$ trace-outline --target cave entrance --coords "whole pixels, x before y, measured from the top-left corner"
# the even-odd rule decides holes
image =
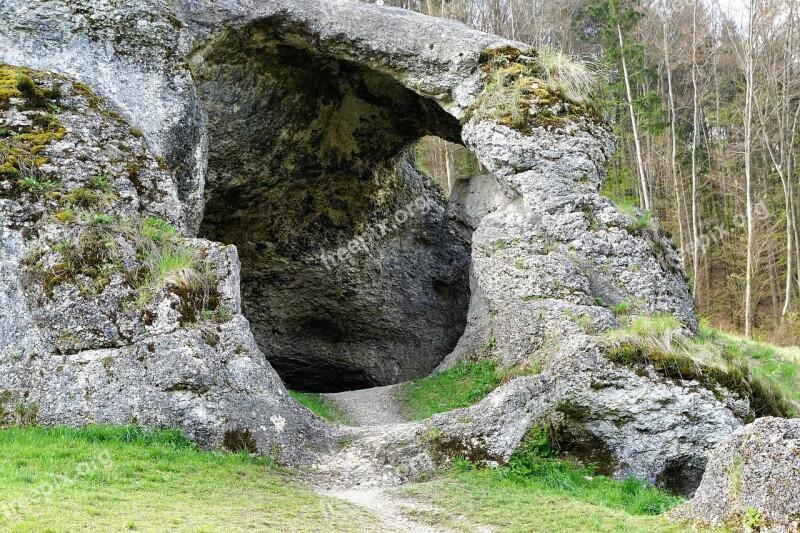
[[[276,33],[268,20],[231,33],[198,53],[191,63],[208,120],[209,158],[202,236],[237,246],[241,260],[242,306],[259,346],[289,387],[302,391],[331,392],[384,385],[428,375],[454,347],[464,330],[469,302],[470,249],[467,240],[445,219],[446,195],[418,166],[421,146],[431,137],[460,144],[460,124],[435,102],[417,95],[386,74],[347,61],[323,55],[299,37]]]

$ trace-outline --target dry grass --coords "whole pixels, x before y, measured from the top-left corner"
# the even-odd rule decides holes
[[[595,109],[588,103],[600,79],[599,69],[589,63],[564,54],[548,52],[541,55],[535,50],[524,52],[511,46],[487,49],[483,52],[481,58],[483,69],[487,77],[487,86],[481,97],[463,119],[468,120],[474,116],[481,120],[490,120],[528,134],[533,128],[558,129],[572,121],[584,119],[601,120]]]
[[[211,313],[220,312],[215,273],[204,263],[200,250],[181,235],[178,229],[162,219],[150,217],[141,220],[121,219],[113,215],[85,211],[107,203],[109,194],[82,188],[68,194],[71,206],[54,216],[54,220],[60,221],[65,227],[65,236],[62,241],[46,249],[34,253],[26,260],[32,271],[42,278],[46,292],[51,295],[56,286],[67,284],[75,284],[82,294],[93,297],[103,292],[115,276],[123,276],[127,286],[135,292],[135,307],[144,308],[163,288],[180,297],[182,321],[194,322]]]
[[[559,90],[568,100],[583,103],[597,90],[605,75],[603,70],[599,63],[586,60],[570,55],[561,52],[546,50],[539,57],[544,79],[550,84],[551,88]]]

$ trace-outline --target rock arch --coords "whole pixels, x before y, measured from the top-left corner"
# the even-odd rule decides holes
[[[269,18],[225,33],[190,58],[201,104],[208,117],[209,156],[205,212],[200,234],[213,240],[236,244],[242,261],[242,289],[244,312],[263,351],[288,385],[304,390],[335,391],[396,383],[428,374],[450,353],[464,330],[468,301],[469,247],[444,219],[444,197],[416,170],[409,148],[420,137],[431,133],[460,143],[460,123],[434,101],[418,95],[384,73],[355,62],[340,59],[294,42]]]
[[[527,48],[450,22],[348,0],[190,1],[79,5],[71,0],[5,3],[0,26],[0,61],[60,72],[85,83],[114,106],[110,110],[86,86],[74,92],[97,123],[81,130],[82,115],[67,110],[67,145],[80,130],[102,140],[110,120],[141,154],[154,178],[142,184],[119,172],[119,186],[130,192],[124,209],[138,216],[158,211],[190,237],[198,233],[240,244],[247,269],[259,275],[244,282],[245,313],[258,317],[262,297],[289,308],[279,319],[298,330],[281,329],[273,342],[269,323],[252,320],[255,338],[240,309],[239,262],[233,248],[201,239],[192,241],[212,263],[218,292],[230,307],[223,323],[188,327],[174,316],[182,295],[167,290],[119,336],[118,309],[110,299],[81,294],[70,284],[45,303],[23,298],[22,262],[40,232],[48,255],[56,235],[30,217],[30,203],[2,200],[3,317],[10,311],[31,328],[0,329],[0,346],[19,346],[21,356],[0,362],[1,378],[39,405],[42,422],[81,425],[92,421],[177,426],[203,445],[222,446],[229,435],[251,435],[247,443],[288,463],[312,462],[347,438],[356,441],[326,466],[348,476],[356,457],[357,471],[394,480],[447,459],[430,432],[444,433],[448,451],[495,462],[507,460],[532,424],[558,419],[562,432],[605,444],[617,476],[635,475],[655,482],[666,470],[672,479],[743,422],[749,408],[747,396],[612,363],[597,343],[596,333],[619,324],[610,308],[624,302],[642,314],[674,314],[688,330],[697,330],[691,299],[672,245],[654,228],[641,228],[598,193],[614,143],[608,129],[582,105],[551,93],[533,94],[521,120],[486,110],[487,64],[500,46],[506,62],[536,62]],[[319,331],[312,353],[322,354],[339,339],[359,339],[347,328],[363,322],[359,309],[378,309],[373,294],[384,294],[394,278],[376,269],[393,265],[380,252],[402,254],[397,271],[407,291],[382,309],[392,335],[380,339],[381,325],[370,324],[371,363],[397,350],[404,335],[419,346],[428,330],[448,331],[463,318],[466,248],[457,234],[470,241],[469,304],[464,332],[440,368],[464,358],[490,357],[502,365],[541,370],[504,385],[478,406],[402,427],[352,431],[329,426],[292,401],[257,345],[298,354],[297,331]],[[475,153],[489,173],[462,185],[446,212],[441,204],[365,255],[364,268],[343,267],[344,291],[320,263],[307,258],[318,247],[335,247],[420,194],[435,199],[403,154],[403,147],[426,132],[462,142]],[[439,333],[434,357],[403,369],[366,364],[348,386],[393,381],[430,369],[456,339]],[[121,155],[98,148],[86,161],[70,157],[70,146],[55,144],[44,154],[61,162],[70,189],[85,183],[88,171],[108,158],[123,166]],[[302,291],[286,296],[287,279],[332,291],[339,308],[320,311]],[[360,371],[339,361],[325,370],[328,383]],[[110,327],[99,331],[86,317],[105,314]],[[447,317],[431,329],[428,316]],[[53,325],[72,335],[52,336]],[[168,209],[151,200],[169,198]],[[251,232],[269,237],[250,242]],[[286,371],[303,374],[302,364]],[[429,288],[420,299],[414,288]]]

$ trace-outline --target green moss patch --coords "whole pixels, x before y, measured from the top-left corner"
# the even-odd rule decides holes
[[[44,177],[38,168],[50,160],[41,154],[49,144],[66,136],[66,130],[54,115],[49,113],[51,107],[61,95],[60,87],[55,84],[49,89],[41,88],[33,78],[31,72],[26,69],[0,64],[0,112],[10,109],[12,99],[18,99],[25,102],[17,107],[31,118],[32,125],[3,130],[3,134],[0,138],[0,179],[10,180],[18,187],[19,192],[41,192],[25,187],[25,180],[44,181]]]
[[[563,127],[569,122],[574,122],[586,119],[596,122],[603,120],[590,104],[568,98],[565,90],[552,80],[548,80],[537,51],[533,49],[525,52],[511,46],[503,46],[485,50],[481,53],[480,60],[487,79],[487,85],[482,95],[463,118],[465,122],[473,118],[493,121],[524,133],[529,133],[535,128],[555,129]]]

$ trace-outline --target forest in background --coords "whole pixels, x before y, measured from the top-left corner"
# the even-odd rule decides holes
[[[475,28],[532,44],[543,54],[560,52],[585,62],[597,75],[594,100],[615,131],[620,143],[603,193],[623,207],[637,206],[654,214],[663,230],[673,239],[686,266],[699,314],[721,329],[781,344],[800,344],[800,171],[797,167],[800,102],[798,0],[688,0],[647,2],[624,0],[387,0],[383,3],[464,22]],[[448,191],[455,180],[475,174],[477,163],[463,147],[426,137],[418,146],[418,162]]]

